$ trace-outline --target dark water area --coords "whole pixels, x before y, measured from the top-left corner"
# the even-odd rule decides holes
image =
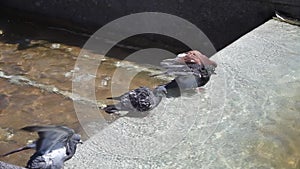
[[[85,43],[94,33],[84,29],[82,30],[75,28],[79,25],[71,24],[67,26],[64,20],[58,20],[55,22],[46,22],[39,19],[31,19],[36,17],[32,16],[27,13],[22,12],[11,9],[0,7],[0,13],[2,25],[2,30],[6,32],[6,36],[2,36],[1,39],[4,42],[10,44],[18,44],[18,49],[20,50],[28,48],[33,48],[49,44],[49,42],[54,43],[62,43],[67,45],[79,47],[83,47]],[[167,36],[148,33],[132,36],[114,44],[111,50],[110,50],[104,55],[114,58],[122,60],[131,54],[139,50],[150,48],[158,48],[166,50],[171,52],[175,54],[190,50],[191,49],[181,42],[177,40]],[[30,40],[37,41],[37,43],[33,44],[28,44]],[[108,39],[104,39],[108,44],[113,43]],[[101,54],[105,54],[100,51],[92,51]],[[131,45],[133,44],[140,44],[137,46]],[[21,24],[22,29],[20,29],[20,22]]]

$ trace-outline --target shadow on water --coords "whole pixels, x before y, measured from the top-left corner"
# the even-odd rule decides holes
[[[20,16],[23,12],[19,11],[21,14],[16,15],[8,10],[0,8],[3,12],[0,12],[1,20],[1,29],[4,33],[1,37],[1,41],[8,44],[18,44],[18,50],[23,50],[29,48],[34,48],[48,45],[52,43],[61,43],[67,45],[79,47],[83,47],[87,40],[91,37],[92,33],[86,33],[76,29],[77,25],[72,24],[67,27],[74,27],[76,31],[71,30],[64,28],[56,27],[53,23],[49,24],[45,21],[37,20],[40,24],[33,23],[32,20],[27,18],[28,16]],[[131,54],[137,51],[142,49],[153,48],[158,48],[166,50],[171,52],[175,54],[190,50],[191,49],[181,42],[173,38],[162,35],[153,34],[149,33],[145,33],[132,36],[114,44],[112,49],[107,53],[105,54],[106,56],[122,60]],[[112,43],[109,39],[101,39],[101,41],[107,41],[108,45]],[[131,46],[132,43],[141,45],[139,47]],[[59,25],[65,25],[64,21],[55,21],[62,24]],[[31,41],[36,41],[33,45]],[[95,52],[102,52],[100,51],[92,51]],[[97,53],[100,54],[104,53]]]

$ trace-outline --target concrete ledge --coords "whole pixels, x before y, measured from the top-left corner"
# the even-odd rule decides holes
[[[13,165],[6,163],[0,161],[0,169],[25,169],[25,168],[18,166]]]
[[[77,149],[76,156],[66,163],[66,168],[104,168],[108,169],[143,168],[183,169],[218,168],[226,169],[233,168],[275,168],[296,168],[300,165],[297,157],[300,152],[289,145],[300,145],[295,138],[299,133],[298,127],[299,111],[300,94],[294,91],[299,91],[300,73],[300,27],[294,26],[273,20],[272,19],[251,32],[247,34],[212,57],[218,63],[217,74],[211,80],[203,94],[180,99],[169,100],[165,99],[151,115],[141,119],[121,118],[93,136]]]
[[[135,0],[125,0],[121,2],[117,2],[112,0],[90,0],[84,1],[80,0],[74,1],[65,0],[59,1],[27,0],[12,0],[8,1],[0,1],[0,6],[4,7],[2,11],[8,8],[17,9],[26,13],[19,13],[19,17],[23,17],[30,13],[33,14],[29,17],[40,17],[39,20],[49,22],[53,21],[58,27],[65,23],[76,23],[78,28],[85,28],[93,33],[102,26],[113,20],[129,14],[148,11],[157,12],[161,12],[175,15],[187,19],[201,29],[209,38],[213,43],[217,50],[221,49],[230,43],[267,20],[274,16],[274,11],[277,10],[289,13],[293,16],[300,18],[299,8],[300,2],[293,0],[284,1],[282,0],[272,0],[268,1],[262,0],[255,0],[251,1],[247,0],[237,1],[238,0],[220,1],[216,1],[202,0],[198,1],[176,0],[158,2],[154,0],[140,2]],[[136,43],[137,47],[142,43]],[[19,12],[14,12],[17,16]],[[58,22],[60,18],[63,22]]]

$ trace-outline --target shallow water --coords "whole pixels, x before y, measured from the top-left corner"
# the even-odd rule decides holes
[[[278,67],[278,72],[270,72],[266,69],[263,74],[257,74],[265,78],[262,83],[255,79],[238,76],[242,74],[254,75],[257,71],[242,72],[239,67],[226,69],[226,65],[220,65],[217,78],[212,78],[211,82],[206,86],[203,94],[171,100],[164,100],[160,106],[168,106],[168,110],[160,115],[155,114],[143,119],[126,117],[118,120],[108,131],[121,132],[120,126],[128,124],[127,130],[136,136],[149,136],[155,140],[161,133],[166,132],[166,126],[169,126],[168,133],[174,133],[169,138],[167,134],[162,141],[166,147],[155,146],[145,148],[142,144],[135,147],[129,144],[121,148],[115,144],[110,146],[109,140],[103,140],[102,144],[106,143],[104,148],[111,153],[121,155],[117,157],[106,156],[107,165],[113,165],[109,160],[115,160],[126,161],[127,155],[121,153],[131,150],[140,163],[142,168],[157,166],[157,168],[249,168],[300,169],[300,94],[299,59],[293,62],[289,61],[287,70],[282,66]],[[24,132],[17,130],[25,126],[35,124],[49,124],[66,125],[73,128],[79,133],[84,134],[76,116],[72,100],[63,94],[72,91],[72,76],[75,69],[74,65],[81,48],[86,38],[31,23],[8,22],[7,19],[0,19],[1,36],[0,45],[0,70],[7,76],[12,75],[11,78],[0,78],[0,93],[9,95],[9,106],[0,111],[0,154],[21,146],[36,138],[35,134]],[[131,82],[129,88],[135,88],[139,86],[146,86],[153,87],[166,81],[160,79],[148,78],[148,72],[133,64],[130,68],[120,66],[120,60],[106,56],[98,70],[96,80],[96,96],[98,101],[105,104],[112,103],[104,98],[111,96],[111,79],[116,69],[127,72],[133,70],[139,72]],[[220,87],[212,84],[219,80],[228,87],[226,95],[232,99],[227,100],[222,97],[214,103],[231,113],[223,114],[218,111],[204,106],[210,103],[211,96],[224,96],[223,90],[212,90]],[[33,151],[27,151],[0,159],[2,161],[24,166]],[[36,83],[46,85],[46,87],[29,86],[19,81],[15,81],[13,77],[20,75],[26,77]],[[192,112],[197,113],[195,106],[189,107],[194,101],[197,105],[197,99],[201,100],[201,110],[199,114],[190,114],[186,109]],[[107,121],[111,122],[117,119],[102,112]],[[188,105],[179,111],[177,107],[179,103]],[[98,55],[91,52],[87,59],[92,59]],[[275,75],[276,79],[268,79],[268,73]],[[182,136],[179,144],[173,136]],[[155,156],[150,161],[144,161],[147,156]],[[163,156],[156,156],[160,151],[164,151]],[[110,138],[111,132],[102,133]],[[120,88],[117,92],[122,93],[125,89]],[[173,150],[167,149],[170,143]],[[140,150],[149,149],[146,153]],[[248,67],[244,59],[244,67]],[[258,90],[261,86],[265,90]],[[140,125],[139,130],[134,127]],[[178,113],[168,114],[172,111]],[[275,61],[273,66],[278,66]],[[239,58],[239,54],[233,57]]]
[[[0,27],[1,33],[0,38],[0,69],[1,73],[0,86],[0,93],[8,96],[9,100],[9,105],[5,108],[0,110],[0,154],[4,153],[24,145],[30,140],[34,140],[37,136],[33,133],[27,133],[19,130],[20,128],[30,125],[41,125],[46,124],[65,125],[74,128],[76,132],[81,133],[86,140],[85,134],[79,123],[71,100],[68,93],[72,92],[72,79],[75,63],[81,49],[80,47],[86,37],[77,36],[67,32],[55,30],[31,23],[24,23],[3,18],[0,18]],[[111,78],[116,68],[127,70],[127,68],[117,67],[120,60],[112,58],[107,58],[102,63],[97,73],[96,82],[96,92],[97,100],[101,103],[112,103],[104,98],[111,96],[110,86],[111,84]],[[165,81],[157,79],[150,80],[143,77],[148,76],[149,72],[144,71],[135,75],[129,87],[134,88],[144,85],[152,87]],[[29,158],[33,151],[29,150],[0,159],[2,161],[24,166]],[[105,114],[107,113],[101,112],[108,121],[115,120],[115,117]],[[22,80],[23,76],[31,81],[29,82]],[[91,53],[91,59],[96,54]]]

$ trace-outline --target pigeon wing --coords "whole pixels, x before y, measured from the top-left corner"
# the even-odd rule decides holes
[[[203,70],[205,67],[209,65],[213,67],[217,67],[217,64],[213,61],[209,60],[209,58],[198,51],[194,50],[186,53],[178,54],[176,58],[168,59],[166,59],[161,62],[161,66],[166,70],[163,74],[173,75],[178,76],[184,76],[194,74],[194,75],[198,74],[202,74],[201,69]]]
[[[204,66],[200,64],[190,63],[180,63],[170,64],[163,62],[162,67],[167,70],[163,74],[178,76],[184,76],[196,74],[199,74],[200,69],[204,67]]]
[[[74,130],[71,129],[64,126],[28,126],[21,129],[23,130],[31,132],[38,132],[39,137],[36,143],[36,148],[37,152],[35,153],[42,155],[47,153],[52,150],[52,148],[59,142],[61,142],[66,145],[71,136],[75,133]]]
[[[141,87],[137,89],[136,89],[132,92],[129,95],[130,104],[137,110],[140,111],[146,111],[150,110],[152,106],[154,103],[153,98],[154,96],[152,92],[149,88],[145,87]]]
[[[193,70],[191,70],[190,66],[193,65],[197,65],[196,63],[190,62],[184,62],[184,60],[180,57],[175,57],[177,58],[170,59],[166,59],[164,60],[160,63],[163,69],[164,68],[166,70],[163,74],[171,75],[176,76],[182,76],[189,75],[193,74]]]

